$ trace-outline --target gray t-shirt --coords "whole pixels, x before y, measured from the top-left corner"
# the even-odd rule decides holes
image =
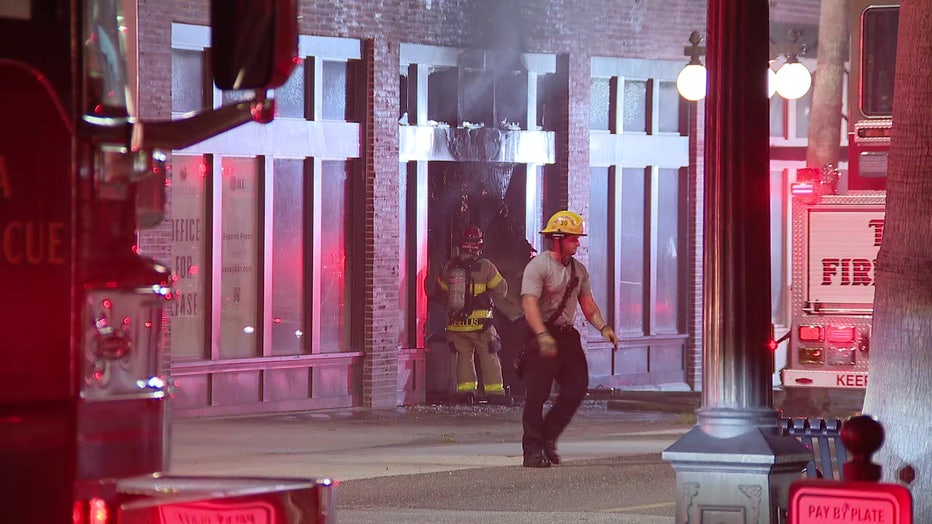
[[[527,265],[524,270],[521,292],[522,296],[527,295],[537,296],[542,316],[542,320],[546,322],[554,313],[562,300],[571,278],[571,270],[569,265],[564,265],[554,259],[548,251],[534,257]],[[588,272],[583,264],[571,258],[570,262],[575,265],[575,276],[579,279],[579,283],[571,293],[562,312],[553,322],[558,325],[570,325],[574,324],[579,295],[592,295],[590,280]]]

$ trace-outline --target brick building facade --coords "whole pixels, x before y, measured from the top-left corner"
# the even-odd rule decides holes
[[[702,176],[702,104],[686,103],[671,90],[690,31],[705,29],[705,3],[692,1],[654,2],[639,0],[424,0],[346,1],[299,2],[300,66],[294,80],[276,92],[280,117],[265,129],[253,124],[172,154],[168,212],[164,224],[140,233],[140,252],[167,263],[179,274],[178,294],[191,297],[168,308],[170,371],[177,379],[176,412],[192,415],[358,406],[387,407],[420,402],[448,388],[451,362],[440,334],[431,331],[430,316],[441,314],[428,297],[431,269],[446,256],[461,219],[483,219],[493,230],[507,208],[511,228],[538,250],[544,247],[536,231],[551,212],[567,207],[586,216],[593,232],[578,256],[600,276],[593,281],[601,304],[623,339],[615,356],[596,334],[579,324],[590,359],[592,387],[654,386],[672,383],[701,388]],[[139,116],[162,120],[232,100],[209,86],[207,1],[138,1]],[[464,211],[440,210],[438,179],[459,183],[479,172],[493,180],[504,180],[497,209],[463,189]],[[770,1],[773,22],[814,28],[818,18],[817,0]],[[500,116],[471,131],[472,115]],[[197,227],[198,236],[180,236],[182,220]],[[520,93],[514,114],[503,105],[512,91]],[[473,87],[466,80],[492,78],[491,88]],[[625,257],[632,245],[640,246],[640,264]],[[480,147],[479,138],[496,143],[495,155]],[[466,103],[477,93],[483,109],[473,110]],[[527,153],[505,147],[510,144],[529,144]],[[481,161],[472,157],[476,150],[490,155]]]

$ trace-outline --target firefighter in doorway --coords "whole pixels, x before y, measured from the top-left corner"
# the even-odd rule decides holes
[[[471,225],[463,231],[459,245],[459,253],[444,265],[437,282],[448,311],[447,338],[451,348],[457,355],[457,390],[460,400],[466,403],[474,403],[478,397],[478,384],[473,354],[478,354],[482,375],[484,392],[490,403],[508,405],[512,403],[504,389],[500,359],[498,353],[501,347],[501,340],[493,325],[493,302],[505,298],[507,291],[507,283],[493,263],[480,255],[483,244],[483,231],[477,226]]]

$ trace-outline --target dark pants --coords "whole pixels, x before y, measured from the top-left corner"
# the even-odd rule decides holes
[[[555,329],[550,331],[557,343],[558,349],[556,358],[542,358],[535,348],[528,351],[524,368],[527,387],[522,420],[524,430],[522,444],[525,455],[534,453],[542,449],[545,442],[556,441],[571,420],[588,390],[588,367],[585,355],[581,346],[579,332],[571,328],[562,332]],[[542,408],[549,397],[554,381],[559,385],[558,396],[545,416]]]

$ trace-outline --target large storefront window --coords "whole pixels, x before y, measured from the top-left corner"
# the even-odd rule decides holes
[[[685,208],[680,202],[682,184],[680,170],[672,169],[659,169],[657,180],[657,239],[656,260],[657,276],[656,297],[654,306],[655,318],[655,332],[659,334],[675,334],[680,332],[680,316],[681,302],[679,298],[681,289],[682,259],[681,252],[684,246],[682,239],[679,213],[674,211]]]
[[[611,218],[609,202],[606,196],[610,194],[610,168],[590,168],[590,207],[587,223],[588,247],[590,254],[602,254],[611,252],[612,245],[609,241],[609,236],[612,230],[610,222]],[[610,306],[613,298],[612,294],[611,273],[609,266],[612,257],[602,256],[590,256],[588,267],[596,301],[608,322],[613,322],[612,312],[614,308]]]
[[[221,296],[220,327],[220,338],[221,358],[238,358],[259,356],[257,337],[259,330],[258,305],[258,200],[258,185],[257,162],[255,158],[224,157],[222,162],[221,215],[220,292]]]
[[[587,223],[590,273],[597,302],[609,321],[615,323],[619,332],[628,337],[675,334],[681,334],[683,258],[683,228],[679,210],[684,208],[682,188],[684,174],[679,169],[624,168],[619,178],[614,168],[590,168],[590,209]],[[606,252],[615,256],[597,256]]]
[[[400,326],[398,342],[401,347],[409,347],[416,346],[416,341],[412,341],[412,333],[417,328],[411,326],[411,322],[416,319],[416,312],[410,310],[415,301],[411,300],[410,285],[410,275],[413,269],[408,260],[416,262],[416,257],[410,256],[409,231],[408,213],[403,211],[399,219],[399,262],[400,275],[398,289],[398,305]],[[399,181],[398,202],[400,210],[409,210],[408,195],[408,164],[403,162],[399,164]],[[412,240],[416,238],[416,234],[411,236]],[[418,285],[416,276],[414,284]]]
[[[636,168],[624,168],[621,175],[620,230],[620,248],[618,254],[620,261],[618,329],[620,333],[635,336],[644,335],[645,247],[645,170]]]
[[[304,162],[300,160],[282,160],[274,160],[272,207],[271,214],[272,225],[271,278],[271,311],[272,315],[271,332],[271,354],[276,355],[291,355],[304,353],[306,335],[305,320],[304,235],[304,199],[305,195],[304,172]]]
[[[215,197],[208,199],[205,157],[177,155],[173,168],[172,193],[172,250],[176,280],[172,306],[171,338],[174,360],[210,358],[209,347],[217,348],[213,358],[225,359],[351,351],[350,290],[351,285],[349,259],[351,224],[348,205],[352,180],[350,162],[333,160],[265,159],[261,157],[221,157],[219,182],[214,183]],[[211,265],[206,256],[212,244],[207,202],[213,200],[217,249]],[[318,327],[318,337],[309,331],[310,311],[318,312],[312,323]],[[311,230],[308,220],[315,216],[320,224]],[[208,292],[210,282],[214,283],[213,292]],[[218,318],[213,325],[208,316]]]
[[[348,300],[347,257],[348,189],[347,163],[340,161],[323,161],[322,165],[321,194],[321,209],[323,225],[320,230],[321,237],[320,270],[320,347],[322,352],[334,352],[348,349],[349,344],[347,314]]]
[[[172,356],[174,360],[199,359],[206,357],[205,322],[207,303],[205,283],[206,264],[205,251],[209,238],[209,231],[206,212],[206,186],[208,169],[203,156],[174,155],[170,177],[170,191],[172,204],[171,223],[171,264],[175,277],[170,312],[170,325]]]

